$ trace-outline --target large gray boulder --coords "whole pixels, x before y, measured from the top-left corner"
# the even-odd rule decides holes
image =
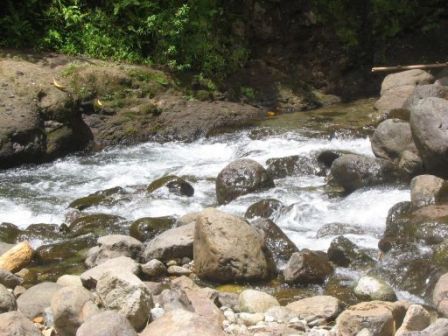
[[[113,311],[105,311],[96,315],[95,315],[83,323],[77,331],[76,336],[137,336],[136,332],[128,320],[123,315]]]
[[[52,298],[55,293],[62,287],[56,283],[50,282],[44,282],[27,289],[17,300],[18,310],[29,319],[32,319],[38,316],[43,316],[46,308],[50,307]]]
[[[300,252],[294,253],[291,257],[283,271],[284,278],[287,283],[311,284],[310,283],[322,284],[333,271],[333,268],[327,256],[324,252],[307,250],[305,249]]]
[[[6,287],[0,284],[0,314],[3,313],[15,310],[17,309],[17,306],[16,301],[14,296],[11,292],[10,293]]]
[[[15,311],[11,312],[0,314],[0,335],[5,336],[42,336],[42,334],[38,328],[26,317],[22,313]]]
[[[271,177],[265,169],[260,164],[255,161],[247,159],[242,159],[230,163],[220,172],[216,180],[216,193],[218,204],[225,204],[242,195],[261,190],[274,187],[274,183]]]
[[[396,182],[402,177],[402,172],[400,172],[396,166],[389,161],[382,159],[374,158],[361,155],[347,154],[348,155],[343,155],[334,161],[331,167],[331,176],[334,182],[343,187],[346,191],[351,192],[360,188]]]
[[[80,325],[90,317],[99,312],[99,310],[94,303],[94,296],[89,291],[82,287],[78,286],[68,286],[60,289],[53,296],[51,302],[51,309],[53,316],[55,328],[59,335],[71,336],[75,336],[76,332]]]
[[[415,105],[417,104],[423,99],[431,97],[435,97],[439,98],[448,99],[448,87],[436,84],[431,84],[427,85],[420,85],[415,88],[412,94],[405,103],[405,108],[409,110]]]
[[[375,155],[380,158],[394,161],[398,161],[403,151],[414,148],[416,150],[413,142],[410,125],[409,123],[398,119],[387,119],[378,125],[371,139],[372,149]]]
[[[437,310],[442,316],[447,317],[448,317],[448,272],[440,277],[435,286],[433,293],[433,303]]]
[[[168,261],[172,259],[187,257],[192,259],[193,255],[193,246],[195,223],[191,223],[179,227],[168,230],[157,236],[148,243],[143,253],[143,260],[147,262],[153,259],[157,259],[163,261]]]
[[[265,247],[263,238],[258,231],[243,219],[211,208],[204,210],[198,218],[195,229],[194,244],[194,261],[196,274],[201,278],[219,282],[236,281],[261,280],[265,279],[269,277],[274,266],[272,260]]]
[[[110,259],[118,257],[123,256],[138,260],[140,256],[143,249],[143,244],[138,240],[132,237],[124,235],[114,234],[116,235],[109,235],[100,237],[97,241],[98,247],[90,250],[88,256],[86,260],[86,265],[90,267],[94,267]]]
[[[425,169],[428,173],[441,177],[448,177],[448,100],[440,98],[425,98],[411,107],[411,117],[410,121],[413,137],[416,145],[422,158]]]
[[[151,294],[145,284],[136,276],[130,272],[123,272],[121,273],[106,273],[98,280],[96,288],[99,297],[104,306],[108,309],[117,311],[127,317],[133,327],[138,331],[143,329],[150,318],[150,312],[154,305]]]
[[[120,257],[111,259],[93,268],[88,270],[81,274],[81,279],[83,286],[89,289],[96,287],[97,282],[104,274],[109,273],[115,274],[126,273],[131,272],[129,273],[138,274],[140,270],[139,263],[138,265],[135,261],[128,257]]]

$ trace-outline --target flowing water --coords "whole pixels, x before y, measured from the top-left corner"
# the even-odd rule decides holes
[[[150,142],[130,147],[118,147],[88,156],[70,156],[48,164],[0,171],[0,222],[14,223],[22,228],[34,223],[63,223],[71,201],[97,191],[117,186],[124,187],[132,195],[113,205],[87,209],[91,213],[107,213],[119,215],[129,220],[133,220],[143,217],[153,217],[171,215],[178,216],[212,206],[216,206],[214,177],[230,162],[241,157],[253,159],[264,165],[267,159],[292,155],[308,155],[326,149],[346,150],[356,153],[372,155],[368,137],[325,136],[298,129],[279,132],[267,132],[261,137],[254,137],[254,130],[239,131],[189,143],[174,142],[162,144]],[[326,187],[325,176],[304,175],[277,179],[275,188],[241,197],[219,209],[242,216],[249,205],[263,198],[275,198],[288,205],[287,210],[277,214],[275,221],[300,248],[326,249],[334,236],[316,238],[316,233],[324,224],[337,223],[356,225],[362,227],[362,232],[347,236],[362,247],[374,248],[384,228],[386,215],[390,207],[400,201],[409,200],[409,190],[395,187],[378,187],[357,191],[346,197],[332,195]],[[191,182],[195,189],[194,197],[187,198],[161,193],[151,195],[145,194],[144,187],[154,180],[168,174],[182,176]]]

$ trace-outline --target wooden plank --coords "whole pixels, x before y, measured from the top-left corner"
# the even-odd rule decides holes
[[[427,64],[413,65],[402,66],[380,67],[373,67],[371,71],[375,73],[376,72],[386,72],[399,71],[417,69],[423,69],[421,70],[430,69],[443,68],[448,67],[448,62],[444,63]]]

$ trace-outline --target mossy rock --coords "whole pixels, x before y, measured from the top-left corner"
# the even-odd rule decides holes
[[[93,214],[81,217],[72,222],[69,226],[69,232],[72,237],[77,237],[84,234],[91,233],[97,236],[100,236],[113,233],[124,233],[126,229],[123,224],[125,219],[119,216],[106,214]]]
[[[40,263],[46,263],[50,262],[63,261],[69,258],[75,257],[79,257],[82,262],[86,254],[87,249],[96,245],[97,238],[92,234],[87,234],[85,235],[55,243],[44,245],[39,247],[36,251],[35,256],[36,260]]]
[[[16,241],[18,236],[22,231],[15,225],[10,223],[0,223],[0,242],[8,243],[13,245]]]
[[[345,305],[350,306],[359,303],[359,299],[354,292],[353,285],[352,281],[346,279],[342,279],[335,275],[332,275],[328,280],[325,287],[324,294],[335,297],[342,301]]]
[[[147,192],[152,193],[165,187],[167,188],[169,192],[178,196],[185,196],[190,197],[194,195],[194,189],[190,183],[181,178],[171,175],[169,175],[158,179],[152,182],[147,188]]]
[[[163,217],[147,217],[139,219],[132,223],[130,227],[130,236],[131,236],[141,241],[146,241],[150,240],[161,233],[173,227],[176,221],[175,217],[168,216]]]
[[[279,211],[284,207],[283,203],[278,200],[274,199],[265,199],[257,202],[251,205],[247,210],[244,217],[251,219],[255,217],[269,218],[275,213]]]
[[[21,241],[28,240],[28,241],[35,240],[40,240],[44,242],[52,242],[56,240],[61,239],[64,235],[59,226],[55,224],[47,224],[41,223],[39,224],[31,224],[17,236],[17,241]]]
[[[437,266],[441,268],[443,271],[448,270],[448,239],[446,239],[443,241],[434,248],[434,252],[432,258],[432,263]]]
[[[93,193],[85,197],[77,199],[69,204],[69,207],[77,209],[81,211],[93,206],[104,205],[112,205],[117,201],[117,197],[126,193],[124,189],[120,187],[111,188]]]
[[[244,286],[236,284],[224,284],[226,285],[221,285],[215,288],[217,291],[221,292],[230,293],[239,294],[248,288]]]

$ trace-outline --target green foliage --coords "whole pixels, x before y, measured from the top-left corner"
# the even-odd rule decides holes
[[[118,0],[112,1],[90,0],[25,0],[23,5],[11,0],[6,0],[5,14],[0,18],[0,36],[3,46],[46,48],[69,54],[81,54],[101,58],[109,58],[134,62],[154,62],[167,65],[173,71],[190,71],[201,72],[208,77],[222,77],[243,65],[246,61],[248,53],[243,42],[229,33],[230,24],[220,3],[216,0]]]
[[[362,44],[375,42],[380,44],[387,40],[396,36],[405,31],[412,31],[419,30],[426,31],[437,27],[441,16],[448,14],[448,8],[446,5],[446,0],[366,0],[362,1],[342,0],[311,0],[312,3],[319,20],[322,24],[333,27],[338,37],[347,49],[354,49],[365,46]]]

